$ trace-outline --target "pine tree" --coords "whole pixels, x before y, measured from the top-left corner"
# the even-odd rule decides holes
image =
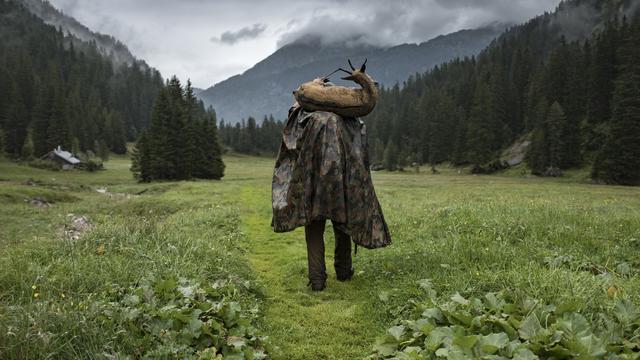
[[[545,142],[548,149],[548,162],[547,166],[551,168],[560,168],[563,157],[563,151],[565,148],[565,144],[562,135],[563,126],[566,121],[565,113],[561,105],[556,101],[550,107],[546,123]]]
[[[545,135],[547,131],[547,117],[549,110],[549,106],[545,97],[541,97],[535,107],[530,110],[528,117],[528,121],[532,123],[534,127],[531,138],[531,142],[528,152],[527,150],[526,161],[533,175],[542,175],[546,169],[549,162],[548,145],[547,140]]]
[[[28,160],[33,158],[34,154],[34,146],[31,135],[28,135],[25,140],[24,144],[21,151],[21,158],[24,159]]]
[[[5,144],[5,150],[8,155],[14,158],[20,157],[25,140],[27,136],[27,126],[29,122],[29,117],[27,109],[20,93],[15,85],[11,87],[10,94],[8,101],[8,108],[6,112],[4,121],[5,137],[4,146]]]
[[[619,76],[615,83],[615,88],[613,106],[613,116],[610,123],[610,132],[602,149],[597,157],[592,170],[592,177],[596,180],[611,184],[632,185],[640,185],[640,52],[637,46],[640,42],[640,20],[636,20],[632,30],[625,38],[618,54],[620,59]]]
[[[474,96],[473,104],[469,118],[467,133],[467,143],[470,149],[469,154],[469,160],[475,165],[483,165],[492,159],[495,155],[493,150],[497,142],[497,127],[491,115],[491,105],[492,101],[491,94],[487,85],[483,83],[478,83]]]
[[[383,163],[384,168],[389,171],[395,171],[397,167],[398,159],[398,151],[397,147],[393,141],[394,140],[389,140],[386,147],[384,152]]]

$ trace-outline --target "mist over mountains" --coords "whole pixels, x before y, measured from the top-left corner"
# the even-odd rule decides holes
[[[69,33],[79,40],[85,42],[95,42],[98,49],[103,55],[111,60],[116,65],[130,65],[135,62],[144,63],[136,59],[127,47],[127,46],[112,36],[99,33],[93,31],[72,17],[66,15],[57,9],[45,0],[19,0],[31,13],[42,19],[45,23],[61,29],[65,34]]]
[[[382,85],[388,87],[403,81],[416,72],[424,72],[439,64],[455,58],[475,55],[483,49],[507,27],[503,24],[494,24],[475,30],[464,30],[441,36],[419,44],[405,44],[389,47],[384,47],[352,42],[338,42],[328,43],[316,37],[307,36],[284,46],[271,55],[242,74],[234,76],[213,86],[197,95],[206,103],[215,108],[219,118],[223,118],[228,122],[237,122],[250,116],[261,118],[265,115],[273,114],[277,118],[284,118],[292,100],[291,92],[300,84],[322,75],[326,75],[338,67],[345,67],[348,57],[355,63],[359,63],[368,58],[368,72]],[[342,84],[338,76],[333,76],[332,81]]]

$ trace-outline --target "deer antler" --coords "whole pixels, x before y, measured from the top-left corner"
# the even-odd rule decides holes
[[[353,71],[354,71],[356,70],[352,64],[349,58],[348,60],[349,66],[350,66]]]

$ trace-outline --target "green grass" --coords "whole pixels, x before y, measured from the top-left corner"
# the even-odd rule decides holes
[[[417,280],[429,278],[444,299],[457,291],[466,296],[480,296],[489,291],[502,291],[517,300],[530,296],[550,303],[570,305],[586,315],[609,310],[613,302],[606,292],[614,285],[621,295],[640,305],[640,189],[590,185],[579,172],[564,179],[539,179],[512,173],[501,176],[473,176],[448,168],[433,176],[426,168],[420,173],[374,173],[374,181],[394,242],[388,249],[360,250],[354,261],[356,276],[348,283],[337,282],[331,268],[327,290],[315,294],[306,287],[306,255],[303,230],[277,235],[270,230],[270,185],[273,160],[235,155],[226,157],[227,174],[222,181],[137,184],[130,178],[127,159],[117,158],[105,164],[108,170],[94,174],[75,172],[49,172],[0,161],[0,268],[12,270],[0,272],[0,358],[28,358],[88,356],[115,348],[114,337],[97,324],[86,322],[90,309],[77,308],[102,294],[108,284],[130,285],[144,274],[173,273],[183,277],[211,280],[228,277],[248,286],[237,295],[246,307],[260,306],[258,326],[277,348],[272,354],[276,359],[352,359],[367,356],[376,340],[392,324],[408,300],[421,295]],[[66,241],[61,234],[68,213],[87,215],[96,227],[78,242]],[[35,208],[21,198],[42,196],[54,203],[49,209]],[[112,192],[134,194],[146,189],[141,196],[107,196],[94,191],[104,185]],[[332,264],[333,237],[327,223],[327,264]],[[586,270],[595,268],[606,269],[605,275]],[[556,266],[548,266],[555,259],[565,259]],[[24,185],[31,178],[40,186]],[[34,284],[40,296],[34,299]]]

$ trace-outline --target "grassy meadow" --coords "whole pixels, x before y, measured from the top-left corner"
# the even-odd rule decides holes
[[[502,176],[474,176],[443,167],[437,176],[428,172],[374,173],[374,181],[394,242],[389,248],[374,250],[360,249],[354,259],[356,274],[351,282],[338,283],[330,265],[327,290],[315,294],[306,287],[306,252],[303,229],[279,235],[270,231],[270,186],[273,159],[230,155],[225,158],[226,175],[222,181],[166,182],[140,185],[131,178],[128,158],[115,158],[106,163],[106,170],[97,173],[44,171],[0,160],[0,359],[117,358],[171,358],[183,355],[189,346],[204,346],[198,316],[189,312],[202,298],[229,331],[229,337],[208,339],[214,344],[227,341],[228,358],[260,358],[262,348],[274,359],[357,359],[371,355],[376,341],[407,312],[412,299],[423,298],[426,279],[443,300],[457,293],[467,297],[479,297],[489,292],[500,292],[515,302],[531,298],[580,311],[587,318],[612,311],[618,297],[640,306],[640,188],[599,186],[583,181],[579,173],[560,180],[532,178],[515,169]],[[70,234],[77,216],[85,216],[91,227],[74,239]],[[329,221],[326,230],[328,265],[332,264],[333,239]],[[40,208],[24,200],[42,198],[51,204]]]

